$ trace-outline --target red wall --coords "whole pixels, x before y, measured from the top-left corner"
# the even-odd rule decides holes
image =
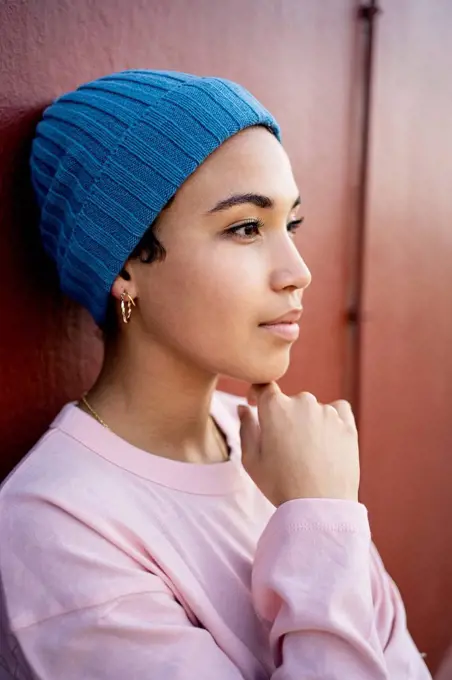
[[[387,0],[378,27],[371,129],[370,170],[365,256],[365,317],[362,342],[361,406],[362,496],[369,508],[374,537],[407,602],[410,628],[434,667],[448,644],[452,644],[452,215],[452,3],[448,0]]]

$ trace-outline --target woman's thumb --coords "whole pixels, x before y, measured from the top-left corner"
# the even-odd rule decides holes
[[[240,433],[242,456],[242,462],[246,468],[246,462],[254,458],[258,455],[260,440],[260,429],[257,419],[249,407],[244,405],[238,405],[238,414],[241,422]]]

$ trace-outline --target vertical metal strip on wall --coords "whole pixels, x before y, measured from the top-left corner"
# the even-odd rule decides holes
[[[367,4],[359,6],[357,15],[362,34],[362,64],[360,89],[361,95],[361,114],[358,133],[360,137],[358,165],[358,183],[356,205],[356,224],[354,249],[355,257],[352,266],[351,296],[347,313],[347,321],[351,334],[350,393],[349,397],[352,402],[356,419],[359,424],[361,397],[360,393],[361,379],[361,347],[362,343],[361,328],[365,317],[363,308],[364,300],[364,256],[366,244],[366,213],[369,159],[370,125],[372,101],[373,71],[373,59],[375,42],[376,18],[382,11],[378,4],[378,0],[371,0]]]

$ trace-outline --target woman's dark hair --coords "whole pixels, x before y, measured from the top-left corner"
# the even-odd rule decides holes
[[[151,263],[164,260],[166,256],[166,252],[163,246],[159,241],[155,233],[159,215],[148,228],[128,259],[139,259],[144,263]],[[110,294],[105,320],[100,327],[104,340],[111,339],[115,336],[118,330],[118,319],[116,309],[118,301]],[[131,279],[125,268],[119,273],[126,281]],[[167,209],[173,203],[174,195],[165,205],[161,212]]]

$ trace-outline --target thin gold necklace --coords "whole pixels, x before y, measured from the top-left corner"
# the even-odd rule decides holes
[[[222,435],[220,435],[219,429],[214,419],[211,415],[210,417],[214,425],[215,435],[219,444],[220,449],[225,456],[225,460],[229,460],[229,448]],[[105,428],[111,432],[111,429],[88,402],[85,395],[83,395],[79,403],[83,403],[95,419]]]
[[[87,400],[85,395],[83,395],[80,401],[85,405],[92,415],[102,426],[111,431],[111,429],[102,419],[89,403]]]

